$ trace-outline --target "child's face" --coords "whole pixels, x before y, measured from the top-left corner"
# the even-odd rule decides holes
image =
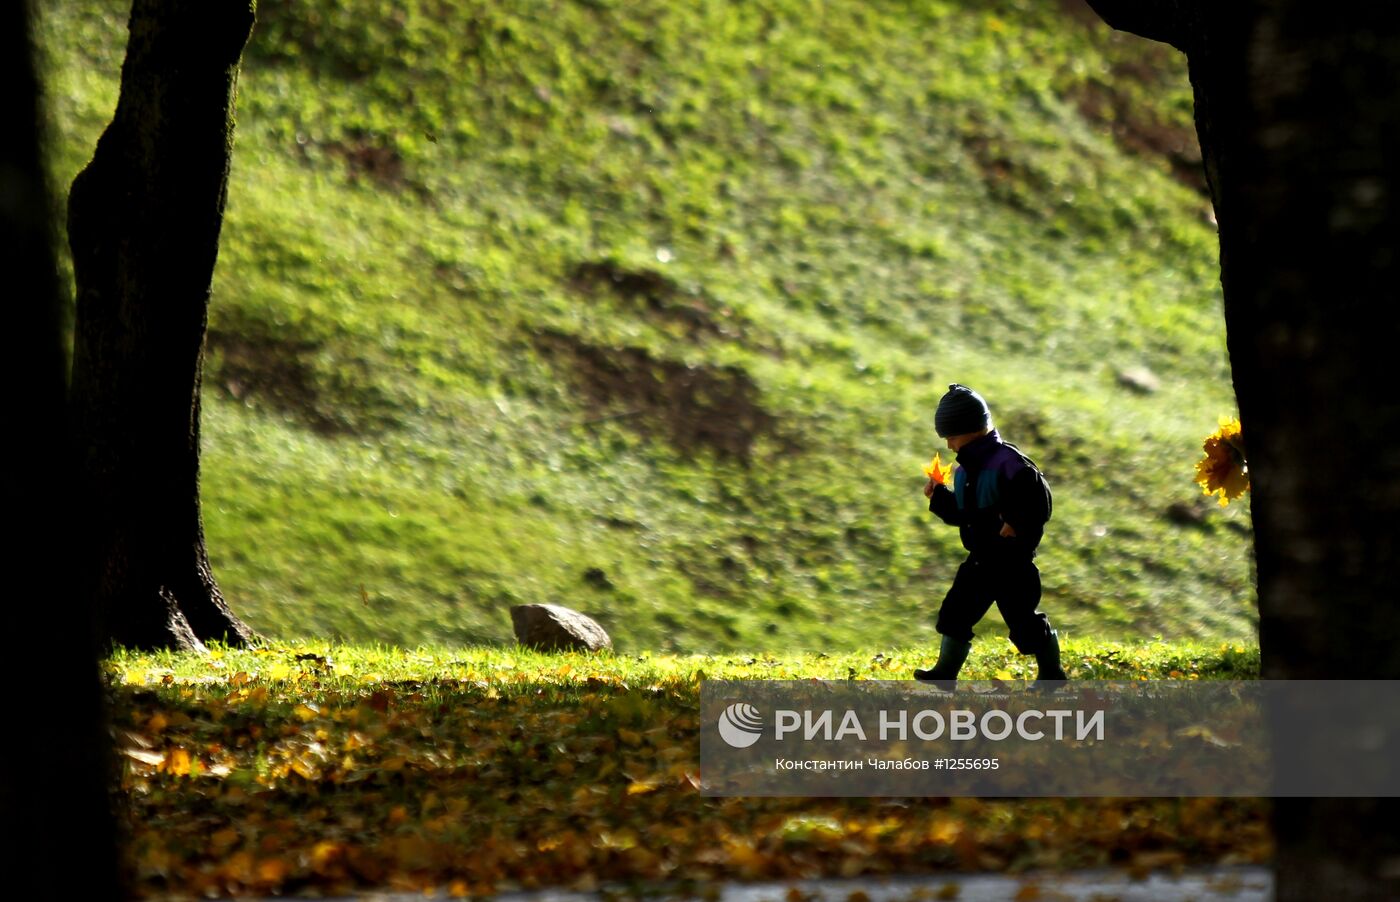
[[[973,440],[987,434],[986,429],[977,432],[948,436],[946,440],[948,447],[955,452],[960,451],[961,447]]]

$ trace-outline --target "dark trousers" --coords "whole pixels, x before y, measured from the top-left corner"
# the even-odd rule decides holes
[[[985,616],[994,600],[1010,632],[1011,641],[1020,654],[1036,654],[1049,639],[1051,627],[1046,615],[1036,610],[1041,597],[1041,583],[1038,569],[1032,559],[988,559],[970,555],[960,566],[939,610],[936,627],[939,633],[958,640],[971,641],[974,635],[973,626]]]

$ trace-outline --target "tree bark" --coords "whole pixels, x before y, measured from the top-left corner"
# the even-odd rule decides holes
[[[210,289],[224,210],[233,134],[233,111],[239,60],[255,19],[252,0],[133,0],[118,107],[90,162],[75,180],[69,198],[68,231],[77,285],[76,331],[72,379],[73,423],[79,451],[83,506],[93,537],[79,561],[112,643],[135,648],[201,648],[206,639],[246,645],[255,635],[228,607],[213,576],[206,549],[199,501],[200,391]]]
[[[1186,51],[1196,100],[1196,120],[1219,226],[1227,341],[1249,460],[1264,678],[1273,679],[1400,678],[1400,618],[1394,562],[1400,546],[1400,401],[1387,366],[1393,361],[1395,304],[1400,281],[1400,73],[1400,26],[1385,5],[1352,3],[1325,10],[1301,0],[1252,0],[1234,3],[1089,0],[1111,26],[1122,20],[1120,8],[1132,4],[1138,22],[1152,10],[1169,12],[1176,29],[1172,43]],[[1400,898],[1400,806],[1395,799],[1276,799],[1274,806],[1279,900]],[[1160,35],[1167,25],[1159,22],[1144,29]]]
[[[55,263],[56,226],[43,160],[39,89],[31,49],[29,2],[0,4],[0,120],[7,124],[7,138],[0,143],[0,249],[11,321],[4,333],[3,380],[11,389],[6,407],[9,441],[4,442],[5,508],[17,528],[10,544],[7,670],[14,680],[6,694],[4,740],[0,745],[0,864],[7,898],[45,898],[61,892],[94,902],[128,897],[118,864],[116,822],[107,794],[114,778],[98,665],[98,644],[88,600],[78,590],[67,555],[75,524],[68,519],[74,504],[66,428],[66,354],[61,316],[63,296]],[[64,632],[54,635],[55,610],[62,611]]]

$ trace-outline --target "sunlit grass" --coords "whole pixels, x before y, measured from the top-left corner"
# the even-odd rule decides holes
[[[1191,135],[1190,89],[1181,57],[1083,26],[1038,3],[827,4],[821,16],[797,0],[745,3],[263,2],[241,76],[236,147],[213,300],[204,403],[203,512],[214,570],[235,609],[270,636],[464,647],[509,641],[511,604],[559,602],[593,615],[625,654],[781,648],[831,654],[936,640],[935,611],[962,553],[954,533],[927,514],[919,469],[939,446],[932,409],[949,381],[973,384],[991,401],[998,426],[1048,471],[1057,499],[1040,558],[1051,621],[1075,637],[1250,639],[1256,624],[1246,505],[1212,510],[1191,480],[1203,433],[1233,406],[1220,308],[1216,239],[1204,198],[1177,180],[1161,152],[1129,153],[1087,109],[1108,96],[1159,133]],[[128,2],[44,4],[55,184],[65,186],[87,158],[114,105]],[[1162,385],[1149,395],[1120,386],[1120,369],[1149,366]]]

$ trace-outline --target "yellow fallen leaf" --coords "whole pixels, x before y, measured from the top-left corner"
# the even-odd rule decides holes
[[[291,760],[290,765],[291,770],[307,780],[316,780],[320,774],[319,768],[315,762],[303,756],[299,756]]]
[[[246,850],[238,851],[226,859],[219,871],[227,878],[242,883],[251,882],[252,872],[254,863],[252,853]]]
[[[950,845],[956,841],[962,832],[962,823],[950,817],[938,816],[928,828],[929,839],[936,844],[945,845]]]
[[[323,840],[314,844],[309,855],[312,869],[319,873],[327,873],[332,866],[343,854],[343,847],[338,842]]]
[[[257,864],[256,872],[259,882],[266,884],[280,885],[286,879],[289,869],[287,863],[279,858],[261,859]]]
[[[651,792],[658,788],[660,781],[655,778],[650,778],[630,783],[627,788],[627,795],[633,795]]]
[[[191,769],[191,755],[185,748],[176,748],[170,752],[167,761],[167,771],[177,776],[189,776]]]

